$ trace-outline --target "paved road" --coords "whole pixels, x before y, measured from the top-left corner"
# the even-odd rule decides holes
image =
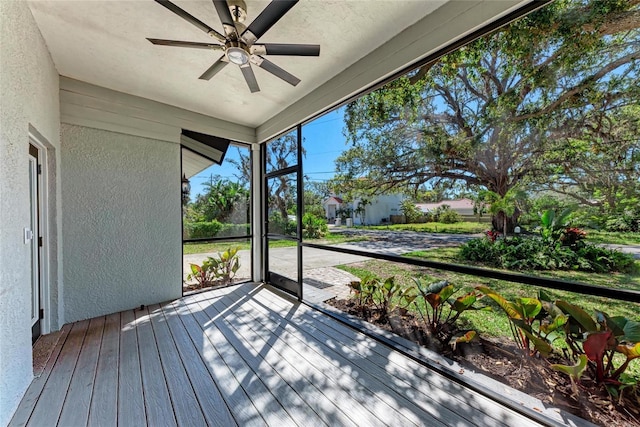
[[[444,247],[458,246],[476,236],[463,235],[428,233],[387,231],[383,230],[377,231],[345,229],[333,231],[352,237],[362,236],[367,237],[367,241],[344,243],[332,245],[338,247],[384,254],[398,255],[417,250],[423,250]],[[308,270],[345,264],[360,262],[370,258],[311,248],[303,248],[304,271]],[[296,253],[297,247],[284,247],[280,248],[272,248],[269,252],[270,266],[277,272],[288,272],[289,277],[297,272]],[[250,277],[250,254],[248,250],[239,251],[241,269],[238,273],[238,277]],[[184,271],[189,272],[189,263],[201,264],[204,259],[211,254],[193,254],[184,256]]]
[[[349,289],[346,285],[352,281],[357,280],[355,276],[336,268],[334,266],[360,262],[370,259],[368,257],[346,254],[313,248],[303,248],[303,271],[305,287],[304,292],[306,301],[323,301],[333,297],[346,298],[349,294]],[[342,229],[333,231],[353,237],[363,236],[367,237],[367,241],[344,243],[338,244],[333,246],[376,253],[398,255],[416,250],[424,250],[438,247],[457,246],[473,237],[466,235],[451,235],[427,233]],[[297,247],[292,247],[273,248],[269,252],[270,270],[295,280],[297,279]],[[249,250],[242,250],[238,252],[241,267],[236,276],[236,280],[247,280],[251,278],[251,259]],[[202,254],[184,255],[183,263],[185,274],[185,279],[190,270],[189,263],[201,264],[210,254]]]
[[[400,255],[412,251],[446,247],[455,247],[479,235],[469,235],[377,230],[359,230],[358,229],[333,229],[332,232],[352,237],[367,237],[366,241],[336,244],[331,246],[383,254]],[[303,248],[303,270],[305,286],[305,299],[321,301],[335,296],[344,297],[350,292],[345,285],[358,278],[334,267],[338,265],[350,264],[365,261],[368,257],[352,255],[313,248]],[[292,279],[297,280],[297,247],[283,247],[270,249],[269,254],[271,270]],[[241,267],[236,276],[237,280],[247,280],[251,278],[251,258],[248,250],[240,250],[239,254]],[[189,263],[201,264],[204,259],[211,254],[184,255],[184,265],[185,277],[189,271]],[[605,245],[608,247],[632,254],[636,259],[640,259],[640,245]]]

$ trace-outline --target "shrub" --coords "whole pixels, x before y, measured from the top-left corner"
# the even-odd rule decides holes
[[[226,223],[222,224],[221,228],[218,234],[218,237],[241,236],[245,236],[250,234],[250,224],[245,223],[243,224],[230,224]]]
[[[457,223],[462,221],[462,219],[461,215],[457,212],[453,210],[449,209],[442,211],[438,216],[438,222],[446,224],[450,224]]]
[[[279,212],[273,212],[269,217],[268,221],[269,225],[268,233],[287,235],[296,235],[297,230],[296,221],[290,221],[287,217],[283,218],[282,214]]]
[[[505,313],[510,321],[510,329],[516,345],[528,356],[534,356],[539,354],[546,357],[553,351],[551,344],[557,337],[556,331],[567,323],[568,317],[558,310],[546,310],[541,299],[525,297],[519,298],[509,301],[489,287],[479,286],[475,288],[496,302]]]
[[[621,385],[619,380],[631,361],[640,357],[640,322],[628,319],[621,316],[611,317],[603,312],[596,312],[596,319],[593,318],[581,308],[568,302],[559,300],[554,303],[549,302],[550,306],[568,315],[568,321],[564,327],[567,346],[574,361],[581,359],[579,364],[584,364],[584,354],[590,362],[588,371],[593,379],[598,383],[604,383],[608,385]],[[622,364],[617,363],[614,357],[617,353],[625,356]],[[566,372],[567,366],[557,365],[553,368]]]
[[[205,238],[210,237],[217,236],[220,231],[222,227],[221,223],[215,220],[211,221],[205,222],[195,222],[191,223],[186,221],[184,225],[187,232],[188,237],[193,239],[198,238]]]
[[[324,237],[328,231],[328,227],[326,221],[322,218],[308,212],[304,214],[302,219],[303,233],[303,237],[312,239]]]
[[[213,257],[209,257],[204,261],[202,265],[190,264],[191,273],[187,275],[187,280],[195,280],[200,288],[210,286],[217,284],[227,284],[232,282],[233,278],[240,267],[238,252],[238,248],[230,248],[225,251],[217,254]]]
[[[406,223],[416,223],[420,220],[423,215],[422,210],[418,209],[413,201],[409,199],[405,199],[401,204],[400,209],[406,219]]]
[[[571,246],[565,246],[561,244],[551,245],[543,239],[534,237],[529,238],[515,237],[509,240],[499,239],[494,242],[487,238],[472,239],[461,246],[459,252],[461,258],[493,267],[514,270],[576,270],[600,273],[614,271],[627,272],[632,270],[635,266],[633,257],[628,254],[579,241],[578,243]]]
[[[418,279],[414,278],[420,299],[414,297],[412,301],[415,306],[416,310],[423,322],[426,332],[437,339],[442,343],[449,343],[454,346],[459,343],[471,341],[476,335],[476,331],[463,331],[459,334],[455,324],[459,317],[464,311],[477,309],[474,305],[480,295],[472,292],[456,298],[452,297],[457,291],[454,286],[445,281],[428,284],[424,283]],[[418,303],[421,298],[424,302],[424,311]]]

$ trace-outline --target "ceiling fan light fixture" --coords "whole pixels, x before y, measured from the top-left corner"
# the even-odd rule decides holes
[[[239,47],[231,47],[226,50],[226,55],[229,61],[237,65],[244,65],[248,63],[250,58],[249,54],[243,49]]]

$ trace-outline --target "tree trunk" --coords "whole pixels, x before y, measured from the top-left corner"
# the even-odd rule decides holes
[[[507,234],[512,233],[516,225],[517,225],[518,219],[521,213],[517,208],[512,216],[507,216],[501,211],[497,214],[492,217],[492,225],[493,229],[498,231],[502,233],[506,236]],[[505,230],[505,225],[506,227],[506,233]]]

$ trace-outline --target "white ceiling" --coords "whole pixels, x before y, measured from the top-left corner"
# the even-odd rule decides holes
[[[268,58],[303,81],[294,87],[257,67],[253,67],[261,92],[251,94],[239,69],[231,63],[209,81],[199,80],[199,76],[220,56],[221,52],[151,45],[145,37],[207,42],[216,42],[200,30],[151,0],[118,1],[93,1],[39,0],[28,1],[34,17],[46,42],[59,74],[93,84],[254,128],[263,124],[419,20],[433,12],[448,0],[332,0],[302,0],[268,31],[258,42],[321,44],[320,57],[295,57],[273,56]],[[176,4],[221,33],[222,26],[211,1],[194,1],[174,0]],[[250,23],[267,5],[269,1],[247,0],[248,17],[245,23]]]

